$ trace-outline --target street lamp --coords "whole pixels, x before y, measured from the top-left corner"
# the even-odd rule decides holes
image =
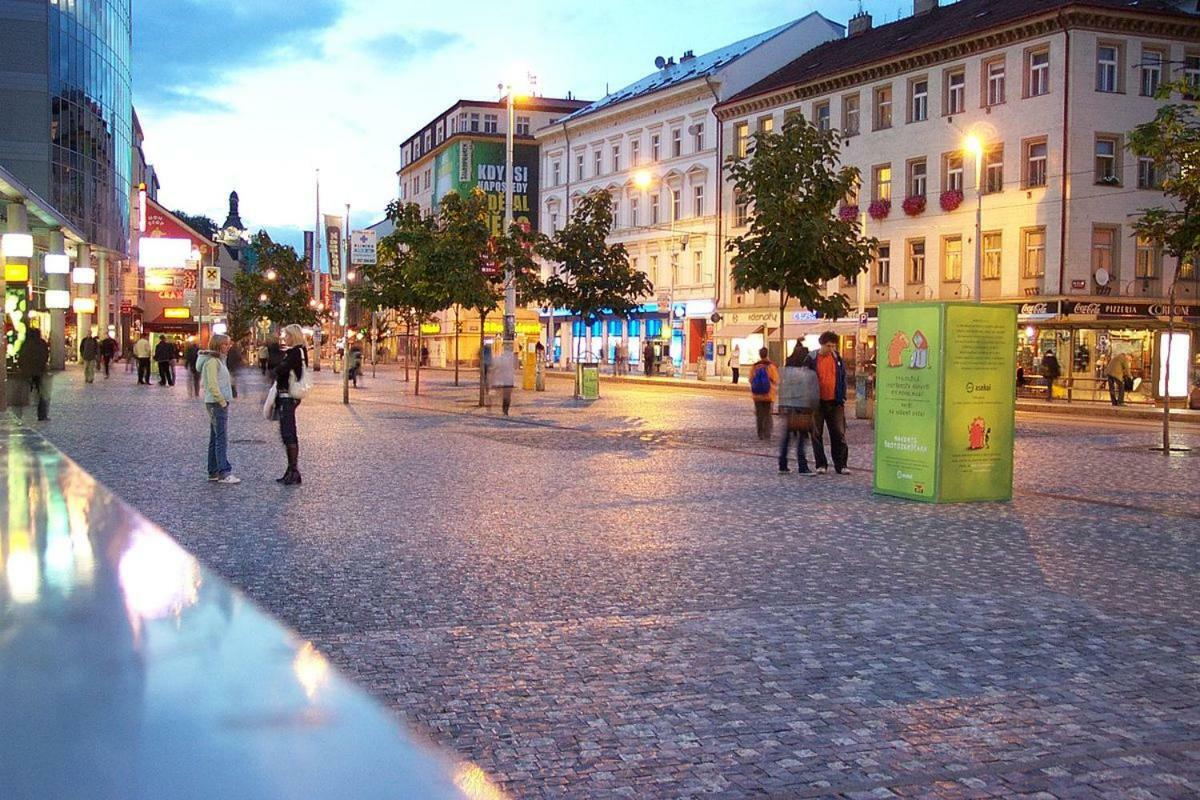
[[[535,80],[531,73],[520,70],[514,70],[515,76],[500,87],[506,91],[507,123],[505,141],[506,164],[505,171],[505,196],[504,235],[508,235],[513,223],[514,163],[515,105],[518,91],[523,98],[531,93],[531,87]],[[505,266],[505,302],[503,328],[503,349],[509,353],[515,353],[515,323],[516,305],[515,276],[512,262],[508,260]],[[524,86],[517,87],[518,80],[524,80]]]
[[[270,269],[265,273],[265,277],[267,281],[275,281],[277,277],[277,273],[274,269]]]
[[[975,266],[973,278],[972,295],[973,302],[981,303],[982,275],[982,242],[981,225],[983,186],[982,184],[984,147],[981,138],[973,134],[966,137],[963,147],[972,154],[975,164],[977,203],[975,223]]]

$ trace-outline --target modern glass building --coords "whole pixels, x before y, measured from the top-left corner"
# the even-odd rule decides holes
[[[85,234],[91,246],[125,256],[129,246],[133,109],[131,89],[131,0],[0,0],[0,163],[55,206]]]

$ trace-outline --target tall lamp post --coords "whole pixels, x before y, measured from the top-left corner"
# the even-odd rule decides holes
[[[505,142],[505,186],[504,235],[508,234],[513,223],[514,171],[515,94],[515,81],[510,81],[506,88],[507,124]],[[503,325],[503,350],[507,353],[515,353],[515,323],[516,305],[515,274],[511,260],[506,260],[504,284],[505,288]]]
[[[981,228],[983,185],[983,144],[979,136],[971,135],[965,139],[965,149],[971,153],[975,163],[976,189],[977,199],[975,221],[975,259],[972,290],[972,300],[977,303],[981,303],[982,275],[982,239]]]

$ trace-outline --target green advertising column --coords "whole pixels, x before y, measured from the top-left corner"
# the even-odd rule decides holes
[[[880,310],[875,465],[875,492],[882,494],[934,502],[1011,500],[1014,444],[1016,308],[958,303],[887,304]]]

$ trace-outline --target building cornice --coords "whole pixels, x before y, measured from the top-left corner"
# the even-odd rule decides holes
[[[573,140],[575,136],[605,138],[614,135],[606,129],[629,124],[634,120],[648,120],[661,117],[672,109],[689,105],[707,98],[711,107],[711,93],[701,78],[666,88],[666,89],[594,112],[575,121],[565,122]],[[559,138],[564,138],[562,121],[538,130],[534,135],[543,146],[554,146]]]

